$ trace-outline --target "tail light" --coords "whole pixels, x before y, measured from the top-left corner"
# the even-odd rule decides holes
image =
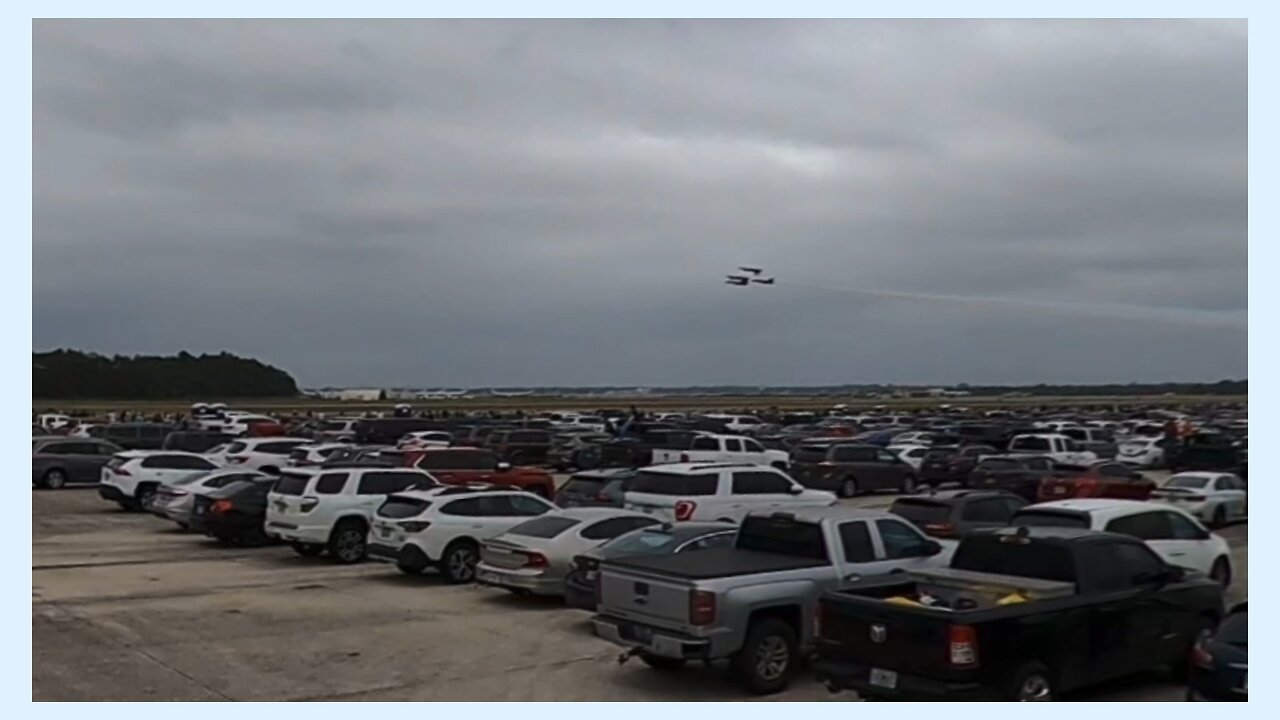
[[[692,626],[704,626],[712,624],[715,620],[716,614],[716,596],[711,591],[695,590],[690,593],[689,606],[689,621]]]
[[[398,523],[400,527],[407,532],[415,533],[420,532],[428,528],[432,524],[428,521],[406,521]]]
[[[966,625],[950,625],[949,630],[949,664],[955,667],[976,667],[978,663],[978,645],[976,632],[972,626]]]
[[[1214,663],[1214,659],[1212,655],[1205,646],[1205,640],[1208,638],[1200,638],[1193,646],[1190,655],[1189,661],[1193,666],[1205,669],[1213,669]]]
[[[1075,482],[1076,497],[1097,497],[1101,495],[1101,483],[1095,479],[1084,479]]]
[[[924,526],[925,533],[931,535],[941,537],[955,537],[956,531],[954,525],[947,523],[931,523]]]
[[[694,501],[681,500],[676,503],[674,509],[675,519],[678,521],[687,521],[691,519],[697,507]]]
[[[544,568],[548,567],[548,560],[543,554],[535,552],[526,552],[520,553],[525,556],[524,568]]]
[[[301,512],[309,512],[315,508],[319,504],[319,499],[315,497],[305,497],[301,499],[300,508]]]
[[[684,463],[688,463],[690,461],[688,453],[681,453],[680,458],[680,462]]]
[[[214,514],[224,514],[229,512],[234,508],[231,500],[221,499],[215,501],[210,508],[210,512]]]

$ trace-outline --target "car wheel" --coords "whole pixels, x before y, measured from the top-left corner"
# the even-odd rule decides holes
[[[1209,574],[1210,578],[1222,585],[1224,589],[1229,588],[1232,578],[1232,573],[1229,563],[1225,557],[1220,557],[1214,561]]]
[[[151,510],[154,503],[156,492],[155,486],[147,485],[142,485],[137,488],[135,495],[136,504],[140,510],[148,512]]]
[[[798,644],[795,632],[789,624],[777,618],[766,618],[752,625],[742,648],[735,656],[735,673],[749,692],[764,695],[778,692],[787,687],[798,659]]]
[[[1209,637],[1217,624],[1212,618],[1202,618],[1197,621],[1196,628],[1189,637],[1189,641],[1182,650],[1170,662],[1169,666],[1171,679],[1176,683],[1185,684],[1189,681],[1190,669],[1190,657],[1195,647],[1203,640]]]
[[[847,477],[842,482],[839,488],[838,493],[841,498],[851,498],[858,494],[858,486],[855,478],[851,477]]]
[[[328,545],[329,555],[336,561],[343,564],[352,564],[363,560],[366,552],[366,532],[363,526],[356,522],[347,521],[340,523],[331,534]]]
[[[675,671],[681,669],[686,663],[685,659],[664,657],[641,652],[639,655],[640,659],[647,665],[652,668],[665,671]]]
[[[901,490],[901,494],[913,494],[916,490],[917,482],[914,474],[908,474],[902,479]]]
[[[1009,699],[1020,702],[1045,702],[1054,700],[1054,690],[1048,669],[1040,663],[1033,662],[1022,665],[1014,672],[1008,690]]]
[[[1220,504],[1215,509],[1212,515],[1211,526],[1217,528],[1221,528],[1227,524],[1227,516],[1225,506]]]
[[[47,471],[44,475],[41,482],[41,486],[50,489],[59,489],[65,486],[67,479],[66,473],[63,470],[55,468]]]
[[[324,545],[298,542],[292,542],[291,546],[294,552],[300,556],[305,557],[317,557],[325,550]]]
[[[461,584],[471,582],[475,575],[475,567],[478,561],[478,550],[474,543],[466,541],[456,541],[447,548],[441,557],[441,568],[447,581],[454,584]]]

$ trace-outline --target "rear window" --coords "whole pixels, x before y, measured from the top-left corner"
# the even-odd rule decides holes
[[[393,519],[414,517],[429,509],[432,504],[428,501],[414,498],[400,497],[389,497],[376,512],[379,516]]]
[[[960,542],[950,564],[953,569],[1008,575],[1074,583],[1076,579],[1071,554],[1065,546],[1032,541],[1025,543],[1005,541],[1008,536],[978,536]]]
[[[919,526],[930,524],[942,524],[948,522],[952,511],[949,505],[933,501],[918,499],[900,499],[893,502],[889,511]]]
[[[598,478],[592,478],[573,476],[568,481],[561,489],[564,492],[579,493],[589,495],[594,495],[599,494],[606,484],[606,480]]]
[[[570,528],[579,524],[578,520],[558,516],[548,517],[543,516],[520,524],[511,529],[508,534],[528,537],[545,538],[552,538],[561,534]]]
[[[631,492],[675,496],[708,496],[716,493],[719,478],[718,474],[681,475],[671,473],[639,472],[632,481],[627,491]]]
[[[739,549],[824,560],[828,558],[824,539],[819,524],[797,522],[786,518],[772,517],[748,516],[742,524],[734,546]]]
[[[1090,528],[1090,521],[1087,515],[1081,513],[1047,510],[1024,510],[1015,514],[1011,521],[1011,525],[1021,527],[1058,527],[1086,529]]]
[[[1170,488],[1199,489],[1203,489],[1208,482],[1207,478],[1191,476],[1174,476],[1167,481],[1163,487]]]
[[[675,548],[679,543],[672,533],[658,529],[635,532],[620,536],[601,547],[608,557],[619,557],[636,555],[663,554]]]
[[[299,496],[303,494],[311,478],[311,475],[306,475],[282,473],[273,490],[277,493],[282,495]]]
[[[793,449],[791,458],[793,462],[821,462],[825,461],[828,448],[825,446],[801,445]]]
[[[233,442],[228,445],[226,449],[226,453],[235,454],[246,452],[248,445],[243,442]]]

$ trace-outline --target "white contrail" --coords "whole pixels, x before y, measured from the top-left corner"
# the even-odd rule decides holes
[[[925,293],[909,291],[827,286],[778,280],[776,284],[824,291],[904,299],[1027,308],[1116,319],[1146,320],[1206,326],[1247,328],[1247,318],[1234,313],[1227,313],[1176,307],[1162,307],[1122,304],[1095,304],[994,297]]]

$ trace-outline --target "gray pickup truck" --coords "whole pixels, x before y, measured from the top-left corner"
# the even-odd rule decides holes
[[[618,661],[637,656],[656,669],[677,669],[689,660],[729,660],[734,674],[752,693],[765,694],[784,690],[812,641],[812,612],[821,593],[866,576],[944,565],[950,553],[901,518],[888,513],[835,506],[783,512],[760,512],[746,515],[732,547],[673,555],[619,558],[602,563],[598,574],[599,602],[593,623],[598,636],[626,649]]]

